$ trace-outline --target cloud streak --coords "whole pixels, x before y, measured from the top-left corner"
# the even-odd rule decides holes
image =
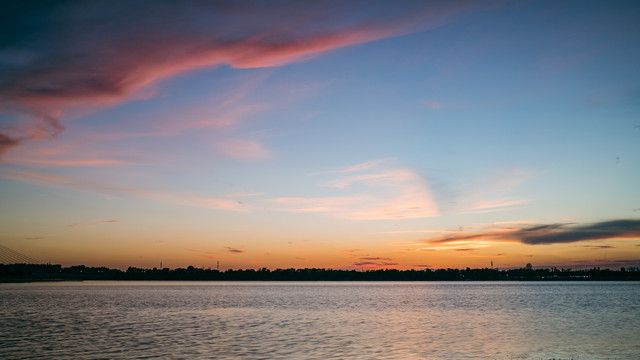
[[[32,164],[35,165],[72,167],[101,167],[105,166],[128,165],[132,165],[132,162],[128,161],[108,159],[98,159],[76,160],[66,160],[44,159],[18,158],[14,158],[6,163]]]
[[[581,246],[577,246],[580,247],[589,248],[593,250],[608,249],[615,248],[614,246],[606,245],[583,245]]]
[[[472,205],[469,209],[462,212],[462,213],[467,214],[472,214],[493,212],[500,211],[511,210],[515,206],[528,202],[525,200],[498,200],[496,201],[484,201],[478,202]]]
[[[232,254],[240,254],[246,252],[243,250],[231,247],[227,247],[224,249],[226,249],[225,251]]]
[[[116,219],[110,219],[108,220],[104,220],[93,222],[86,222],[76,223],[68,225],[68,227],[73,227],[88,226],[104,224],[109,223],[117,223],[120,221]]]
[[[352,264],[353,266],[374,267],[399,266],[399,263],[385,262],[378,262],[367,261],[363,262],[357,262]]]

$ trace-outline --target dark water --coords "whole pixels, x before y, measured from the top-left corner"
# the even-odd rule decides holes
[[[592,282],[517,283],[513,282],[398,283],[335,283],[105,282],[0,284],[0,358],[19,359],[175,358],[196,359],[567,359],[640,359],[640,283]]]

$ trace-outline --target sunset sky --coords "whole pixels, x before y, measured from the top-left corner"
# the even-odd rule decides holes
[[[640,266],[640,1],[239,1],[57,1],[45,2],[15,1],[0,6],[0,244],[45,263],[118,267],[184,267],[259,268],[319,267],[345,269],[483,267],[557,266],[574,268]]]

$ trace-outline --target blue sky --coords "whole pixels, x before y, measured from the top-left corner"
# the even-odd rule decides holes
[[[639,6],[634,2],[399,2],[245,3],[241,5],[222,3],[68,3],[7,7],[8,25],[0,49],[0,193],[3,213],[0,240],[6,246],[46,262],[114,266],[155,266],[162,258],[167,266],[208,265],[218,260],[230,267],[348,267],[399,268],[486,266],[492,260],[500,266],[633,266],[640,262],[640,72]],[[544,238],[545,245],[527,243],[526,230]]]

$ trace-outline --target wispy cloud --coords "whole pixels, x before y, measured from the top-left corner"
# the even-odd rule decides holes
[[[63,126],[60,119],[59,120],[60,114],[58,111],[55,115],[44,114],[39,116],[39,121],[31,124],[31,140],[41,140],[45,139],[52,140],[56,138],[61,132],[65,130],[65,126]]]
[[[394,169],[392,170],[387,170],[345,177],[330,181],[325,183],[324,186],[340,189],[346,188],[356,183],[366,183],[385,186],[393,186],[398,183],[414,179],[416,175],[414,172],[408,169]]]
[[[377,159],[365,162],[344,168],[310,173],[309,176],[313,176],[331,174],[351,173],[356,172],[365,171],[380,165],[391,160],[392,159]]]
[[[348,212],[348,209],[355,207],[370,200],[370,196],[350,196],[346,197],[335,197],[313,198],[290,197],[286,198],[274,198],[269,201],[276,204],[284,205],[283,210],[300,213],[322,212],[333,213],[344,215]]]
[[[117,223],[120,221],[116,219],[110,219],[108,220],[103,220],[92,222],[84,222],[76,223],[68,225],[68,227],[74,227],[87,226],[104,224],[109,223]]]
[[[533,172],[513,167],[508,168],[485,170],[481,173],[475,174],[465,179],[446,179],[447,183],[451,183],[456,185],[440,185],[435,188],[434,193],[440,204],[444,213],[450,212],[460,214],[477,214],[510,210],[532,201],[512,194],[513,188],[535,176]]]
[[[142,199],[184,206],[190,206],[207,208],[219,210],[240,211],[247,211],[251,209],[246,205],[227,198],[207,197],[189,193],[156,190],[148,188],[142,188],[112,184],[65,175],[61,175],[44,172],[16,169],[5,167],[0,167],[0,177],[3,178],[18,181],[23,181],[48,185],[53,186],[70,187],[76,190],[86,191],[100,194],[122,196],[131,196]]]
[[[335,170],[313,173],[313,176],[323,175],[335,177],[330,180],[320,183],[322,187],[333,189],[333,193],[343,195],[331,197],[307,198],[297,197],[272,199],[271,202],[283,205],[282,211],[303,212],[322,212],[329,213],[342,218],[358,220],[417,218],[431,217],[439,215],[438,207],[433,198],[425,180],[413,170],[396,166],[391,159],[379,159]],[[347,172],[349,176],[339,176]]]
[[[252,193],[238,192],[236,193],[224,194],[220,195],[221,197],[226,198],[237,198],[256,197],[265,195],[265,193]]]
[[[514,207],[518,205],[523,204],[527,202],[526,200],[512,200],[500,199],[498,200],[486,201],[482,201],[475,203],[470,207],[461,213],[483,213],[501,211],[510,210]]]
[[[268,109],[271,105],[263,103],[248,103],[247,98],[250,93],[259,83],[260,78],[252,81],[246,81],[252,86],[242,85],[235,89],[226,89],[234,96],[230,99],[226,96],[207,99],[206,106],[184,109],[166,114],[152,114],[153,123],[143,122],[144,128],[137,133],[118,133],[117,138],[129,136],[172,136],[189,131],[211,129],[220,131],[230,129],[238,125],[241,120],[255,114]],[[179,117],[182,121],[174,121]]]
[[[21,141],[8,135],[0,133],[0,160],[2,160],[2,155],[8,150],[21,144]]]
[[[5,119],[5,127],[0,134],[0,162],[2,159],[2,155],[7,151],[12,148],[18,147],[31,141],[52,141],[57,139],[59,134],[66,129],[60,118],[61,114],[61,110],[44,110],[32,108],[23,105],[11,104],[11,101],[5,98],[2,93],[2,77],[0,74],[0,114],[6,114],[10,115]]]

